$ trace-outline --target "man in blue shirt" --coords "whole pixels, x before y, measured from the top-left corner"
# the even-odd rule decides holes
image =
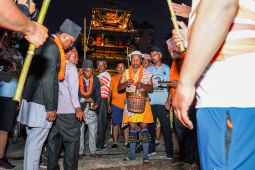
[[[162,53],[160,49],[154,46],[151,50],[151,56],[153,64],[146,69],[153,73],[153,77],[152,78],[154,90],[153,93],[149,93],[149,97],[151,98],[151,102],[150,102],[154,120],[158,120],[156,119],[159,118],[162,130],[165,143],[166,155],[170,160],[173,156],[173,149],[172,136],[170,124],[170,115],[168,111],[166,110],[165,105],[168,95],[168,89],[166,84],[161,83],[159,82],[165,81],[169,81],[170,79],[170,67],[162,63],[161,59],[162,57]],[[155,123],[151,123],[153,124],[149,124],[149,130],[151,137],[151,141],[149,149],[149,153],[152,154],[150,155],[155,154]]]

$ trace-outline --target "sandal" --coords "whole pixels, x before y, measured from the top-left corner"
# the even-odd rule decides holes
[[[151,163],[150,160],[143,160],[143,165],[147,165]]]
[[[128,158],[125,158],[121,161],[128,163],[126,162],[133,161],[131,160],[127,157]],[[133,160],[135,160],[134,158]]]
[[[90,154],[90,157],[97,158],[101,158],[101,155],[94,153],[95,154]]]

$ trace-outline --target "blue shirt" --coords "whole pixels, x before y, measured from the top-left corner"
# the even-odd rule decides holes
[[[15,74],[3,72],[0,72],[0,96],[5,97],[14,97],[17,85],[18,78],[17,77]]]
[[[153,75],[152,80],[154,89],[153,93],[149,93],[149,97],[151,98],[150,104],[153,105],[157,105],[155,104],[161,105],[165,105],[165,103],[167,99],[168,95],[168,91],[167,86],[166,84],[159,84],[158,81],[169,81],[170,79],[170,67],[164,64],[160,66],[156,66],[152,65],[146,68],[148,70],[153,73]]]

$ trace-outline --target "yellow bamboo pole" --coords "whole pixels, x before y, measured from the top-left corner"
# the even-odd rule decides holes
[[[128,68],[130,64],[129,63],[130,59],[128,55],[128,47],[126,47],[127,60]]]
[[[84,34],[83,38],[84,50],[84,60],[86,60],[86,49],[87,45],[86,40],[86,18],[84,18],[84,31],[83,36]]]
[[[176,32],[176,33],[180,33],[179,28],[177,21],[176,15],[175,14],[174,9],[172,5],[172,0],[167,0],[168,6],[171,14],[171,18],[174,28]],[[185,49],[183,43],[181,43],[180,46],[180,50],[182,53]]]
[[[29,46],[26,57],[19,79],[15,94],[15,97],[14,95],[13,100],[18,101],[20,101],[22,94],[24,86],[27,76],[32,59],[34,54],[35,48],[36,47],[32,44],[29,44]],[[51,0],[44,0],[37,20],[38,23],[43,24],[43,22]]]

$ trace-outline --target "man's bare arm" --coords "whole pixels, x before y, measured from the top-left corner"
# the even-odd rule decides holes
[[[181,71],[180,79],[180,83],[186,83],[194,85],[200,76],[207,65],[216,53],[224,41],[225,39],[231,24],[233,21],[238,5],[238,0],[223,0],[225,1],[219,0],[202,0],[200,5],[194,25],[193,30],[192,28],[191,36],[188,49],[183,64]],[[205,43],[201,43],[202,39]]]
[[[195,94],[195,84],[198,79],[210,61],[216,53],[224,41],[226,37],[231,24],[235,16],[237,9],[239,0],[202,0],[199,7],[194,25],[191,31],[191,36],[189,44],[185,58],[183,63],[177,88],[175,95],[173,99],[173,105],[175,110],[175,114],[179,121],[185,126],[191,129],[193,128],[193,124],[188,117],[188,110],[194,98]],[[204,43],[200,43],[202,39]]]
[[[120,91],[124,90],[127,86],[126,80],[126,76],[125,71],[124,71],[121,76],[120,80],[118,84],[118,91]]]
[[[1,0],[0,3],[0,25],[8,29],[15,31],[22,32],[26,32],[26,30],[29,25],[30,21],[16,6],[13,2],[12,0]]]
[[[168,91],[168,95],[167,99],[165,103],[165,107],[167,110],[171,110],[170,109],[172,102],[172,95],[171,88],[169,88]]]
[[[108,101],[108,105],[110,105],[111,101],[112,90],[109,91]]]
[[[0,0],[0,27],[1,27],[12,30],[13,31],[22,32],[25,36],[25,37],[29,42],[34,44],[37,48],[38,47],[43,44],[48,36],[48,29],[42,25],[32,21],[27,18],[16,6],[12,0]]]
[[[173,4],[172,2],[173,6],[176,16],[180,16],[184,18],[187,18],[188,20],[190,11],[190,6],[185,5],[184,3],[180,4],[178,4],[173,2]]]

